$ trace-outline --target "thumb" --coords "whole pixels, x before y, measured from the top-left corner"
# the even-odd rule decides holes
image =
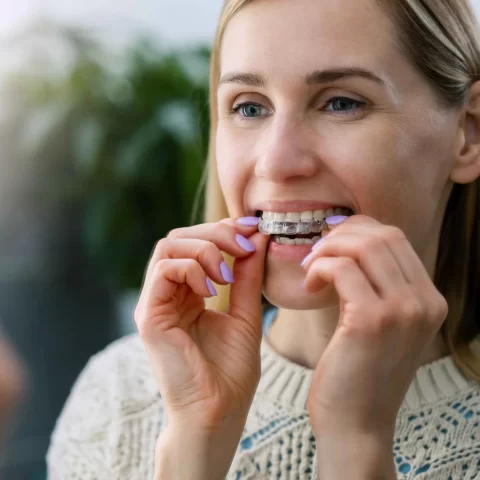
[[[261,304],[266,252],[270,236],[257,232],[248,238],[256,246],[256,251],[247,257],[235,259],[233,267],[233,273],[235,281],[230,288],[229,314],[245,321],[256,327],[261,327]]]

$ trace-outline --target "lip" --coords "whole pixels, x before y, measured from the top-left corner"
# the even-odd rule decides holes
[[[348,208],[354,212],[353,208],[347,205],[339,203],[333,203],[320,201],[306,200],[268,200],[270,201],[258,202],[253,205],[254,214],[258,210],[270,212],[296,212],[333,209],[336,208]]]
[[[272,257],[278,258],[280,260],[289,260],[297,262],[298,264],[311,252],[313,245],[288,245],[278,244],[271,240],[270,240],[268,245],[267,254]]]

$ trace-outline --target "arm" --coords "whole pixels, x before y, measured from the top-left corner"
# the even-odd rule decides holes
[[[230,428],[225,432],[208,433],[204,432],[195,432],[188,428],[176,429],[169,427],[161,434],[157,443],[155,463],[155,473],[154,480],[224,480],[229,470],[243,429],[243,425]]]

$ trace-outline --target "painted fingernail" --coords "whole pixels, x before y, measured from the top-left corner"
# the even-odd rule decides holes
[[[339,215],[335,216],[332,216],[325,219],[326,223],[330,226],[334,226],[340,224],[346,220],[346,219],[350,217],[347,216]]]
[[[228,265],[224,262],[222,262],[220,266],[220,270],[223,278],[226,282],[230,283],[234,283],[234,278],[232,273]]]
[[[311,257],[313,253],[314,252],[310,252],[304,259],[301,264],[302,267],[308,262]]]
[[[260,219],[259,217],[241,217],[236,220],[237,223],[243,226],[258,226]]]
[[[209,292],[212,296],[217,296],[217,292],[213,284],[209,278],[207,276],[206,280],[206,284]]]
[[[256,248],[253,243],[243,236],[239,234],[236,235],[236,240],[239,246],[243,249],[248,252],[252,252],[256,251]]]
[[[325,235],[314,244],[312,248],[312,251],[318,247],[325,239],[325,238],[329,235],[327,234]]]

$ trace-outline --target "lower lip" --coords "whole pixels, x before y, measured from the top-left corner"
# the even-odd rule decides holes
[[[314,244],[298,245],[287,245],[279,244],[275,242],[271,238],[268,248],[267,253],[272,256],[279,259],[284,260],[289,260],[302,261],[310,252]]]

